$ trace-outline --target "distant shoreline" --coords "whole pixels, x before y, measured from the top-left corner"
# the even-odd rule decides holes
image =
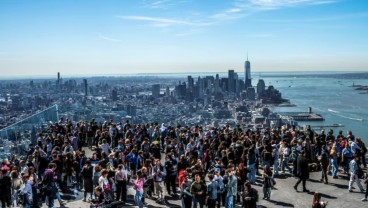
[[[345,79],[368,79],[368,70],[366,71],[353,71],[355,72],[347,71],[279,71],[275,72],[267,71],[253,72],[252,77],[268,78],[269,77],[291,77],[300,78],[311,77]],[[88,74],[84,75],[80,74],[72,75],[64,75],[63,78],[64,79],[96,78],[121,78],[128,77],[130,78],[135,77],[139,78],[143,77],[172,78],[184,78],[189,75],[202,76],[206,76],[218,74],[221,75],[227,75],[227,72],[178,72],[174,73],[143,73],[109,74]],[[55,73],[55,76],[47,75],[20,76],[4,76],[0,77],[0,80],[7,80],[11,81],[14,80],[48,80],[57,78]],[[236,71],[242,76],[242,71]]]

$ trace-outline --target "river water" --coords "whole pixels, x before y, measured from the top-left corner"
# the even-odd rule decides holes
[[[322,122],[298,122],[301,126],[308,124],[312,126],[327,126],[335,124],[341,124],[343,127],[332,128],[337,136],[338,130],[343,130],[345,135],[347,130],[351,130],[356,137],[361,137],[368,145],[368,113],[367,109],[368,105],[368,94],[360,94],[364,91],[355,90],[352,86],[353,84],[368,85],[368,80],[364,79],[342,79],[322,77],[322,78],[317,76],[313,77],[300,77],[298,76],[292,77],[287,74],[284,77],[279,75],[276,77],[269,76],[260,78],[265,80],[266,85],[272,85],[282,93],[283,98],[290,99],[291,103],[297,105],[294,107],[275,107],[270,110],[277,112],[307,112],[308,107],[312,107],[313,112],[322,115],[326,120]],[[253,85],[257,84],[259,76],[254,78]],[[325,133],[329,128],[331,127],[326,127]],[[321,130],[315,130],[319,132]]]

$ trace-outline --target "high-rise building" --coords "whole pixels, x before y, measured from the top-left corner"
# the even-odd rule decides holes
[[[156,98],[159,97],[160,93],[160,84],[153,84],[152,87],[152,96]]]
[[[118,99],[117,92],[116,88],[112,90],[112,99],[113,101],[117,101]]]
[[[188,81],[188,90],[191,91],[193,90],[194,84],[194,78],[193,80],[192,76],[189,76],[187,77]]]
[[[87,80],[85,79],[83,79],[84,84],[84,88],[85,96],[89,95],[88,94],[87,91],[88,93],[88,87]]]
[[[235,92],[235,74],[234,70],[228,70],[228,91],[231,92]]]
[[[263,79],[259,79],[257,86],[257,92],[258,96],[262,96],[262,95],[265,91],[265,83]]]
[[[247,87],[252,87],[251,78],[251,68],[250,63],[248,59],[248,54],[247,56],[247,60],[245,62],[245,89],[249,88]]]
[[[57,75],[57,85],[60,85],[60,72],[58,72]]]
[[[220,83],[219,78],[219,74],[216,74],[215,85],[215,93],[219,92],[219,81]]]

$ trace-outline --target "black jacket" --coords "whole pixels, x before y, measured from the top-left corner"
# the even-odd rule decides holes
[[[309,177],[309,171],[308,162],[306,158],[301,155],[299,155],[297,159],[297,174],[299,178],[304,179],[308,179]]]

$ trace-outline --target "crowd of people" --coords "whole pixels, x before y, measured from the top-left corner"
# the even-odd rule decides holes
[[[90,203],[90,207],[122,207],[127,201],[127,187],[132,186],[135,192],[134,200],[137,206],[143,208],[146,198],[153,199],[162,204],[168,204],[167,197],[180,199],[182,208],[201,207],[207,206],[211,208],[219,207],[234,208],[236,203],[244,207],[256,207],[260,194],[252,185],[261,185],[263,189],[263,200],[270,200],[272,191],[278,176],[283,175],[289,177],[294,176],[299,178],[293,189],[298,190],[298,185],[302,183],[304,193],[308,191],[306,184],[312,164],[321,170],[321,181],[327,184],[338,177],[338,171],[350,175],[349,192],[353,191],[353,184],[357,183],[360,190],[366,194],[362,200],[367,202],[368,188],[368,179],[365,180],[365,189],[359,180],[364,176],[362,167],[366,167],[365,155],[367,150],[362,138],[355,138],[351,131],[347,131],[345,136],[341,130],[336,136],[331,129],[326,135],[323,130],[318,134],[309,128],[300,129],[296,127],[258,130],[245,129],[238,125],[232,128],[228,125],[220,127],[212,127],[205,129],[201,126],[169,126],[155,123],[145,124],[116,123],[112,120],[99,124],[94,120],[80,122],[73,124],[70,120],[61,118],[59,122],[39,134],[36,144],[31,144],[27,155],[3,160],[1,169],[0,192],[2,207],[19,206],[38,208],[44,203],[49,207],[54,207],[54,201],[58,200],[61,206],[65,205],[60,193],[67,193],[79,188],[84,192],[83,201]],[[327,205],[320,202],[320,196],[316,192],[311,206],[318,207]],[[90,148],[92,155],[86,155],[85,148]],[[263,180],[256,180],[258,174]]]

